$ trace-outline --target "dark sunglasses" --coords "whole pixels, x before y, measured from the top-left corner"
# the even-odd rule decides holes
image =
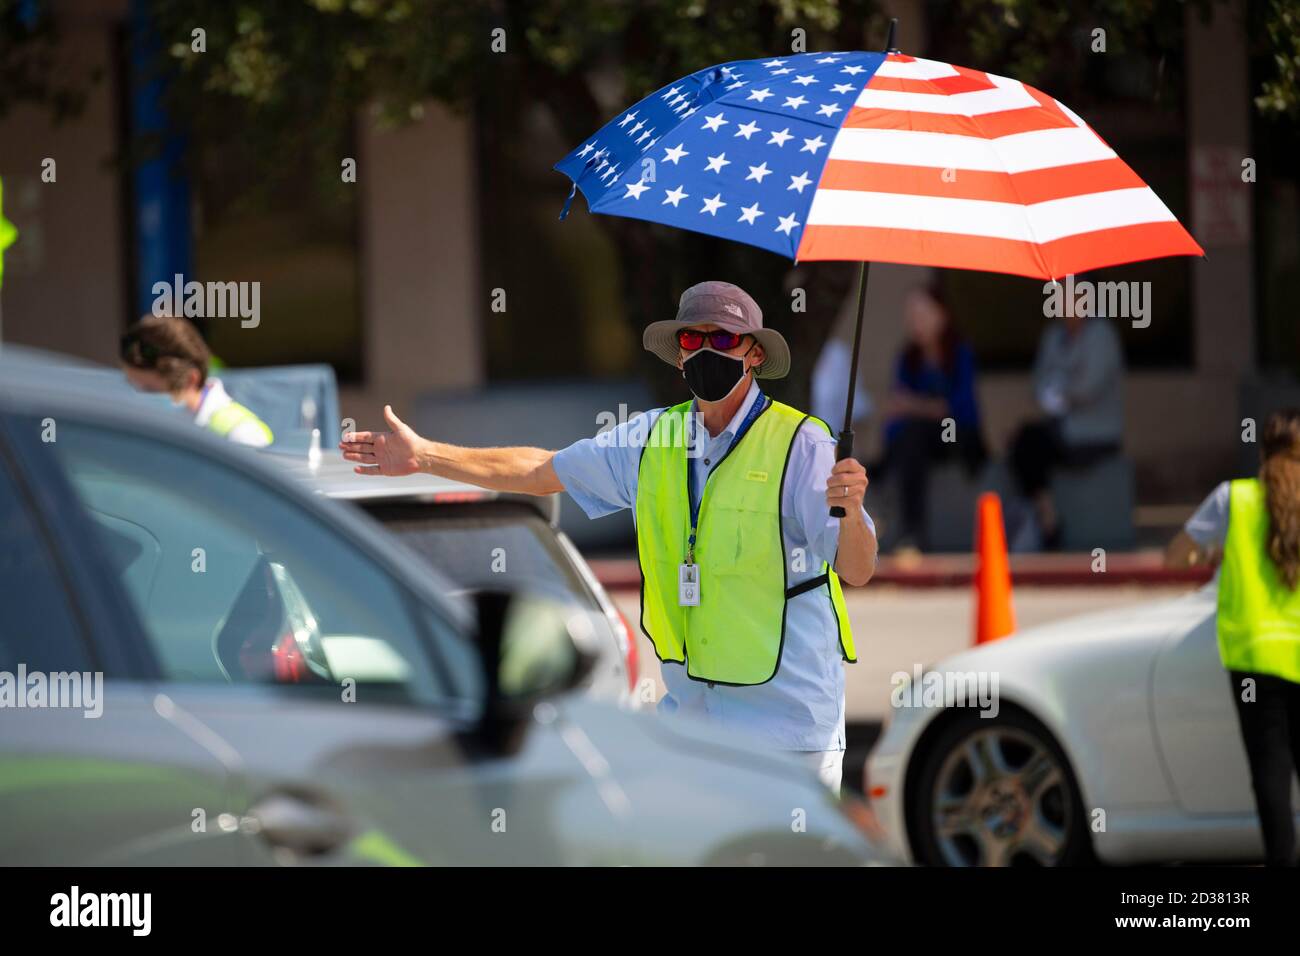
[[[719,329],[708,331],[687,328],[677,331],[677,342],[682,349],[688,352],[696,351],[705,346],[706,341],[711,348],[718,351],[728,351],[740,345],[744,338],[745,334]]]
[[[143,340],[136,334],[128,333],[121,336],[120,341],[120,356],[123,362],[134,367],[143,368],[153,368],[162,354],[157,347]]]

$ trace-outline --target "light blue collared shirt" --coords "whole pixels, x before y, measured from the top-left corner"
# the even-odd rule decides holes
[[[787,607],[785,642],[777,675],[766,684],[737,687],[708,684],[688,677],[684,665],[665,662],[660,670],[668,693],[659,704],[661,712],[691,714],[726,728],[757,736],[776,749],[804,751],[844,750],[845,744],[844,713],[844,674],[836,620],[824,587],[791,598]],[[838,545],[839,519],[829,517],[825,484],[835,463],[836,442],[818,423],[804,422],[792,445],[781,502],[784,551],[790,563],[788,583],[792,587],[821,573],[823,561],[833,566]],[[663,407],[632,417],[614,428],[569,446],[556,454],[552,463],[567,492],[592,519],[635,506],[641,449]],[[703,429],[691,445],[690,470],[695,500],[701,500],[708,473],[730,446],[733,436],[760,392],[752,381],[745,399],[725,429],[712,439]],[[868,527],[875,527],[864,511]]]

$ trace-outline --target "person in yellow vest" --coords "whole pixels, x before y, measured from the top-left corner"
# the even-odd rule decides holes
[[[268,446],[274,439],[272,431],[256,414],[231,398],[218,378],[209,375],[210,353],[197,328],[185,318],[150,315],[133,324],[121,338],[120,357],[124,373],[131,384],[141,391],[168,394],[176,405],[183,406],[193,415],[195,423],[232,442],[257,447]]]
[[[733,284],[713,281],[690,287],[680,297],[676,318],[654,322],[644,330],[643,346],[679,370],[695,399],[633,416],[618,426],[556,452],[535,448],[466,448],[423,439],[385,407],[390,432],[348,432],[339,446],[362,474],[403,475],[421,471],[508,492],[546,494],[567,491],[592,518],[628,508],[634,512],[642,587],[641,628],[654,644],[667,693],[658,705],[662,712],[689,714],[796,754],[835,791],[840,785],[845,738],[843,662],[857,659],[840,583],[865,584],[874,572],[877,549],[874,525],[861,504],[869,479],[859,462],[835,459],[836,442],[828,424],[764,395],[757,380],[784,377],[790,366],[790,350],[780,333],[763,327],[761,310],[751,297]],[[830,517],[830,506],[845,508],[845,518]]]
[[[1221,550],[1217,611],[1217,634],[1220,658],[1229,675],[1246,752],[1268,865],[1296,866],[1296,835],[1291,798],[1292,778],[1300,768],[1300,415],[1300,411],[1289,409],[1269,416],[1260,439],[1261,464],[1258,477],[1221,483],[1201,505],[1168,547],[1167,563],[1177,568],[1208,562]]]

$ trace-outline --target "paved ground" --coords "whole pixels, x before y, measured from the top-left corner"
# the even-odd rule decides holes
[[[878,722],[887,710],[891,675],[901,670],[910,673],[916,664],[928,664],[970,645],[973,612],[972,593],[969,588],[914,588],[870,585],[845,592],[859,656],[859,663],[846,666],[846,720],[855,724]],[[1023,628],[1088,612],[1156,600],[1184,592],[1188,586],[1157,587],[1141,586],[1060,588],[1019,588],[1013,596],[1018,625]],[[634,629],[639,618],[639,594],[635,591],[617,591],[612,594]],[[658,680],[658,662],[648,640],[641,635],[641,676]],[[664,691],[660,683],[655,698]]]
[[[970,646],[973,609],[971,587],[916,588],[874,584],[845,592],[860,662],[846,666],[846,729],[848,746],[844,764],[845,789],[861,792],[862,771],[888,705],[891,675],[899,671],[910,672],[917,663],[925,665]],[[1023,587],[1016,590],[1014,602],[1018,626],[1023,628],[1089,612],[1162,599],[1186,591],[1190,586],[1123,585],[1102,587]],[[655,700],[663,693],[658,661],[647,639],[640,634],[641,675],[657,681]],[[639,593],[633,589],[610,592],[635,629],[639,617]]]

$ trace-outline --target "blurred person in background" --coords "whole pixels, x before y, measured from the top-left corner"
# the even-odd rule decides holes
[[[210,351],[196,327],[184,318],[150,315],[133,324],[121,338],[120,358],[127,380],[141,392],[168,394],[174,404],[188,410],[195,423],[235,443],[258,447],[268,446],[273,440],[272,431],[256,414],[230,397],[219,379],[210,375]]]
[[[810,407],[813,415],[837,428],[843,423],[850,378],[852,374],[852,329],[835,331],[829,336],[814,365],[810,386],[811,398]],[[873,403],[859,371],[853,400],[852,425],[855,431],[864,425],[873,413]]]
[[[1023,424],[1011,442],[1009,457],[1011,468],[1022,494],[1033,502],[1044,545],[1053,549],[1059,541],[1059,520],[1049,489],[1052,471],[1061,467],[1086,467],[1120,452],[1123,433],[1123,356],[1119,338],[1108,319],[1098,316],[1084,317],[1068,298],[1064,301],[1063,316],[1049,324],[1040,338],[1033,373],[1036,400],[1045,418]]]
[[[940,461],[957,458],[973,478],[986,459],[975,387],[976,367],[973,349],[956,329],[939,285],[918,286],[908,293],[904,303],[905,340],[895,365],[892,390],[885,403],[884,457],[878,472],[896,477],[901,490],[902,510],[897,550],[917,550],[922,542],[930,468]]]
[[[1268,865],[1296,866],[1296,837],[1291,797],[1292,778],[1300,768],[1300,588],[1300,410],[1292,409],[1272,414],[1265,424],[1260,443],[1261,464],[1258,477],[1221,483],[1213,490],[1169,545],[1165,562],[1176,569],[1207,563],[1222,552],[1218,586],[1217,633],[1221,661],[1228,671],[1246,753]]]

